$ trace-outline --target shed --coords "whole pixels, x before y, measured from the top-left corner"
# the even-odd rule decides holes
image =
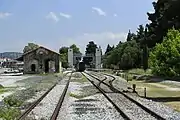
[[[40,46],[39,48],[33,50],[22,55],[23,56],[19,58],[16,60],[23,61],[24,63],[24,71],[25,75],[27,73],[36,73],[34,74],[43,73],[58,73],[60,68],[60,58],[59,53],[53,51],[44,47]]]

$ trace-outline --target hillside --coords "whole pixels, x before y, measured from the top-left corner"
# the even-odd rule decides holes
[[[23,53],[15,52],[3,52],[5,53],[0,53],[0,58],[6,58],[15,59],[21,56],[22,54]]]

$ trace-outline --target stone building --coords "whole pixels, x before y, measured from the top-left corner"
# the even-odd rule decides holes
[[[24,71],[25,75],[27,73],[57,73],[60,71],[60,58],[59,53],[57,53],[53,51],[41,46],[42,47],[40,47],[36,49],[26,53],[21,56],[23,57],[16,59],[19,60],[25,61],[24,62]]]

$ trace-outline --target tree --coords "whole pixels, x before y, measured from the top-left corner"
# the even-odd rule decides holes
[[[156,45],[154,49],[150,54],[149,62],[152,69],[152,72],[157,75],[170,76],[170,77],[175,76],[179,76],[180,74],[180,32],[178,30],[172,29],[173,30],[169,30],[166,37],[164,37],[163,42]]]
[[[108,67],[109,69],[112,66],[119,66],[120,69],[130,69],[136,67],[134,68],[139,67],[140,67],[141,63],[141,52],[139,48],[139,46],[135,40],[131,40],[133,41],[130,41],[123,43],[118,44],[116,48],[115,48],[107,54],[106,58],[105,59],[104,61],[103,59],[104,66]]]
[[[138,43],[144,39],[144,29],[143,25],[139,25],[137,32],[136,39],[136,40]]]
[[[68,66],[68,58],[67,54],[60,54],[60,59],[62,63],[62,67],[64,68],[68,68],[69,64]]]
[[[143,69],[146,71],[148,68],[148,48],[146,44],[145,44],[143,48]]]
[[[112,50],[112,48],[108,43],[106,50],[105,54],[106,54]]]
[[[146,26],[145,31],[143,29],[144,33],[143,38],[144,36],[144,42],[145,40],[143,47],[143,69],[146,71],[148,67],[148,49],[146,41],[147,39],[147,28]]]
[[[60,55],[60,59],[62,63],[62,67],[64,68],[68,68],[68,47],[61,47],[59,50]]]
[[[28,43],[28,45],[24,47],[23,52],[24,53],[26,53],[35,49],[39,48],[40,47],[36,44],[32,43]]]
[[[130,41],[132,40],[132,35],[130,29],[127,36],[127,39],[125,40]]]
[[[86,55],[88,54],[92,54],[95,55],[97,46],[93,41],[90,41],[86,48],[86,53],[85,51]]]
[[[59,49],[59,53],[62,54],[67,54],[68,52],[68,47],[62,47]]]
[[[74,44],[69,47],[72,49],[73,49],[73,53],[81,53],[78,47]]]
[[[152,48],[153,47],[157,44],[155,43],[161,43],[163,41],[163,37],[167,34],[168,30],[173,28],[174,27],[176,29],[180,29],[180,12],[177,11],[180,11],[180,1],[178,0],[158,0],[157,2],[153,2],[153,6],[155,11],[154,13],[147,13],[148,17],[148,19],[152,22],[149,24],[148,31],[149,31],[148,34],[148,47]]]

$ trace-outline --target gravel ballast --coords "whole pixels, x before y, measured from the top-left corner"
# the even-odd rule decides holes
[[[68,92],[61,108],[58,118],[58,120],[123,120],[123,118],[121,116],[107,99],[101,94],[93,93],[96,95],[91,95],[86,97],[78,98],[70,96],[69,93],[80,94],[82,93],[82,89],[84,86],[88,86],[91,84],[88,82],[82,84],[77,85],[77,83],[73,82],[71,82],[69,87]],[[84,95],[86,91],[83,91],[83,93]],[[90,89],[94,89],[96,88],[92,88]],[[75,89],[70,89],[73,88]]]
[[[126,95],[127,95],[132,98],[139,102],[156,113],[164,118],[168,120],[180,120],[180,112],[177,112],[171,108],[159,102],[155,102],[151,100],[146,100],[148,99],[142,98],[140,97],[135,94],[126,93]],[[124,86],[128,86],[125,84],[125,80],[123,78],[116,76],[112,75],[117,78],[116,79],[113,83],[113,86],[118,89],[121,90],[122,90],[123,87],[122,87],[124,83]]]
[[[140,107],[138,106],[134,103],[129,100],[122,95],[121,94],[117,94],[113,93],[114,94],[108,94],[108,95],[122,111],[124,111],[126,115],[131,116],[129,117],[133,120],[156,120],[156,118],[155,118],[145,111]]]
[[[168,120],[180,120],[180,112],[177,112],[171,108],[161,103],[152,101],[153,100],[149,100],[142,98],[141,98],[136,95],[131,94],[133,95],[131,95],[127,94],[127,95],[136,100],[148,108],[152,110],[160,115],[164,118]]]
[[[66,81],[65,83],[63,79],[62,82],[54,87],[54,89],[52,89],[48,95],[39,103],[41,104],[37,104],[39,105],[35,107],[29,115],[28,117],[30,118],[37,119],[35,120],[43,119],[48,120],[51,116],[55,108],[62,93],[65,87]]]

